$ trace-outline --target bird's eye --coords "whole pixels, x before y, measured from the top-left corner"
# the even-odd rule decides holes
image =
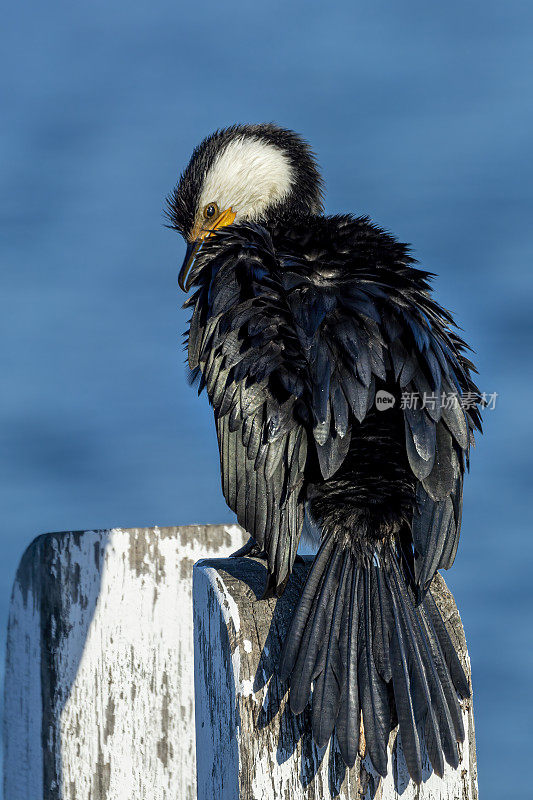
[[[218,207],[216,203],[211,203],[205,206],[203,214],[206,219],[211,219],[219,213]]]

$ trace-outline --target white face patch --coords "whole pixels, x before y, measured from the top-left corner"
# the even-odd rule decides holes
[[[256,138],[243,136],[232,140],[216,158],[204,181],[198,207],[199,214],[210,203],[216,203],[221,211],[231,207],[236,214],[236,222],[247,220],[252,221],[260,217],[266,208],[285,198],[289,192],[292,184],[293,173],[290,161],[280,148]]]

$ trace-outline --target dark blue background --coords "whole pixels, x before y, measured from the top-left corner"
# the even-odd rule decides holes
[[[486,434],[473,455],[472,474],[466,483],[463,533],[457,564],[447,576],[462,612],[473,665],[480,788],[482,798],[529,797],[532,656],[531,575],[533,548],[530,528],[532,401],[531,341],[533,176],[532,45],[533,6],[525,0],[431,3],[421,0],[323,3],[303,2],[106,2],[11,3],[4,11],[0,77],[2,93],[1,204],[2,267],[1,526],[1,627],[5,628],[10,587],[22,550],[39,532],[76,528],[231,521],[220,492],[216,444],[210,410],[186,385],[180,341],[186,319],[176,281],[184,247],[177,236],[163,227],[163,199],[187,161],[193,146],[214,128],[238,121],[275,121],[304,133],[316,150],[327,181],[327,210],[367,213],[413,245],[422,265],[438,273],[436,296],[456,314],[477,354],[482,390],[499,392],[496,409],[485,414]]]

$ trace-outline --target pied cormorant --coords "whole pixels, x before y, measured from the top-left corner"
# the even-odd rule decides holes
[[[187,337],[189,366],[214,407],[224,498],[252,538],[248,552],[265,557],[268,571],[266,594],[281,595],[292,571],[306,508],[321,532],[321,542],[284,644],[279,671],[290,684],[290,708],[300,714],[312,695],[312,733],[318,746],[325,746],[334,730],[344,762],[355,763],[361,728],[375,770],[386,775],[388,734],[398,722],[408,771],[416,782],[422,781],[422,738],[435,773],[442,776],[445,760],[456,769],[464,733],[459,697],[469,697],[469,684],[429,588],[436,571],[453,564],[459,537],[463,481],[474,430],[480,427],[477,389],[470,376],[473,368],[450,314],[432,298],[428,273],[415,267],[408,247],[361,215],[323,215],[322,180],[310,148],[299,135],[271,124],[234,126],[211,134],[195,150],[167,204],[171,224],[189,244],[178,282],[184,291],[195,289],[184,305],[193,310]]]

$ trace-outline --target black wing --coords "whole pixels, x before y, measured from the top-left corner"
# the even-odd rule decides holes
[[[205,385],[214,410],[219,444],[223,494],[239,521],[265,551],[271,580],[268,588],[281,594],[292,570],[304,517],[304,472],[307,455],[307,436],[305,424],[306,364],[299,349],[288,307],[276,276],[278,266],[269,239],[260,227],[247,227],[243,236],[221,232],[202,255],[209,263],[202,271],[201,286],[188,302],[194,307],[189,333],[189,367],[201,373],[200,391]]]
[[[450,328],[453,318],[421,291],[410,308],[402,309],[386,321],[387,342],[395,378],[401,392],[401,401],[404,405],[405,443],[411,469],[418,480],[416,494],[417,505],[412,524],[415,582],[421,593],[427,588],[438,568],[448,569],[453,563],[457,549],[461,522],[463,475],[467,465],[470,446],[474,443],[474,429],[482,429],[478,407],[481,397],[471,377],[472,364],[465,356],[466,345]]]

